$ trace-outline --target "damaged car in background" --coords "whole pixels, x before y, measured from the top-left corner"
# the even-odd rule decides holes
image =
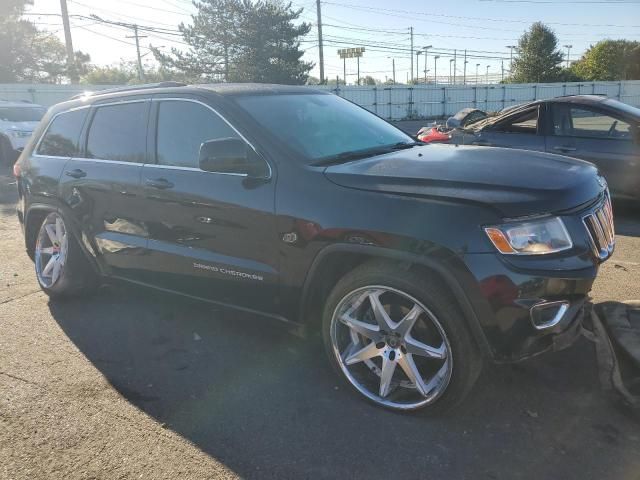
[[[640,109],[607,97],[596,95],[576,95],[536,101],[508,108],[493,116],[476,109],[465,109],[449,119],[445,126],[422,128],[417,137],[425,143],[445,143],[514,148],[565,155],[595,163],[606,178],[613,198],[640,201]]]

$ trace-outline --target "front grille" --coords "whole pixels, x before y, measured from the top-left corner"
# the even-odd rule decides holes
[[[583,217],[583,222],[589,235],[591,245],[595,256],[602,261],[609,257],[613,252],[615,244],[615,236],[612,207],[609,194],[606,191],[604,199],[596,208]]]

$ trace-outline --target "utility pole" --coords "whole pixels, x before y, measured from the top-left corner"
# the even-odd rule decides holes
[[[135,41],[137,54],[138,76],[140,81],[144,81],[145,79],[144,73],[141,60],[140,47],[139,42],[138,25],[134,24],[132,27],[134,31],[134,36],[126,36],[126,38],[135,38]],[[143,36],[142,38],[147,38]]]
[[[478,70],[480,65],[480,63],[477,63],[476,66],[475,81],[476,85],[478,84],[478,80],[479,76]]]
[[[424,47],[425,60],[424,77],[424,82],[426,86],[427,82],[428,84],[427,79],[428,66],[427,59],[428,49],[432,48],[432,45],[429,45]]]
[[[422,51],[418,50],[416,52],[416,84],[419,83],[419,77],[420,79],[419,72],[419,55],[423,53]]]
[[[570,64],[570,51],[573,46],[571,45],[564,45],[565,48],[567,48],[567,53],[566,68],[569,68]]]
[[[504,79],[504,60],[501,60],[501,80],[503,83]]]
[[[490,66],[488,64],[486,67],[486,84],[489,84],[489,70]]]
[[[466,70],[468,61],[467,60],[467,52],[465,48],[464,55],[463,76],[463,85],[466,85]]]
[[[434,58],[434,85],[437,85],[437,61],[440,57],[439,55],[435,55]]]
[[[457,83],[456,82],[456,76],[457,58],[457,50],[454,49],[453,69],[453,84]]]
[[[319,52],[319,59],[320,81],[321,85],[325,83],[324,74],[324,66],[323,43],[322,30],[321,7],[321,0],[316,0],[317,12],[317,28],[318,32]]]
[[[360,86],[360,68],[359,64],[360,60],[358,59],[360,58],[358,55],[357,60],[357,85]]]
[[[410,30],[410,37],[411,37],[410,41],[411,45],[410,52],[411,65],[410,67],[411,77],[413,74],[413,57],[414,43],[414,39],[413,28],[411,25]]]
[[[67,60],[67,66],[71,83],[77,84],[79,80],[76,70],[75,65],[74,53],[70,28],[69,18],[66,0],[60,0],[62,18],[63,22]]]
[[[134,32],[134,36],[126,36],[126,38],[135,38],[136,47],[137,53],[138,75],[140,80],[143,81],[144,79],[144,72],[142,66],[140,50],[139,39],[147,37],[143,35],[139,35],[138,28],[138,24],[128,24],[130,23],[112,21],[103,19],[97,15],[93,14],[90,14],[90,17],[102,23],[116,25],[123,27],[132,29]],[[226,55],[227,48],[225,44],[225,80],[228,80],[228,63]]]

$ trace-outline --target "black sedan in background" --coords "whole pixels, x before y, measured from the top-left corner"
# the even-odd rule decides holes
[[[594,95],[576,95],[536,101],[511,108],[497,115],[483,119],[451,132],[451,143],[506,147],[549,152],[579,158],[596,164],[605,176],[613,196],[620,199],[640,200],[640,109],[610,98]]]

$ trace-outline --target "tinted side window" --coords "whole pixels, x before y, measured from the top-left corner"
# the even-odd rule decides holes
[[[198,168],[198,163],[200,146],[206,141],[224,138],[238,137],[234,130],[216,114],[204,106],[196,103],[185,101],[172,101],[168,100],[159,102],[157,132],[157,164]]]
[[[87,108],[63,113],[56,116],[47,130],[39,145],[36,153],[40,155],[68,157],[75,156],[79,154],[78,143],[79,137],[86,117],[88,112]]]
[[[97,107],[88,134],[86,154],[87,158],[114,160],[138,163],[144,163],[146,152],[146,138],[148,102],[137,102]]]

